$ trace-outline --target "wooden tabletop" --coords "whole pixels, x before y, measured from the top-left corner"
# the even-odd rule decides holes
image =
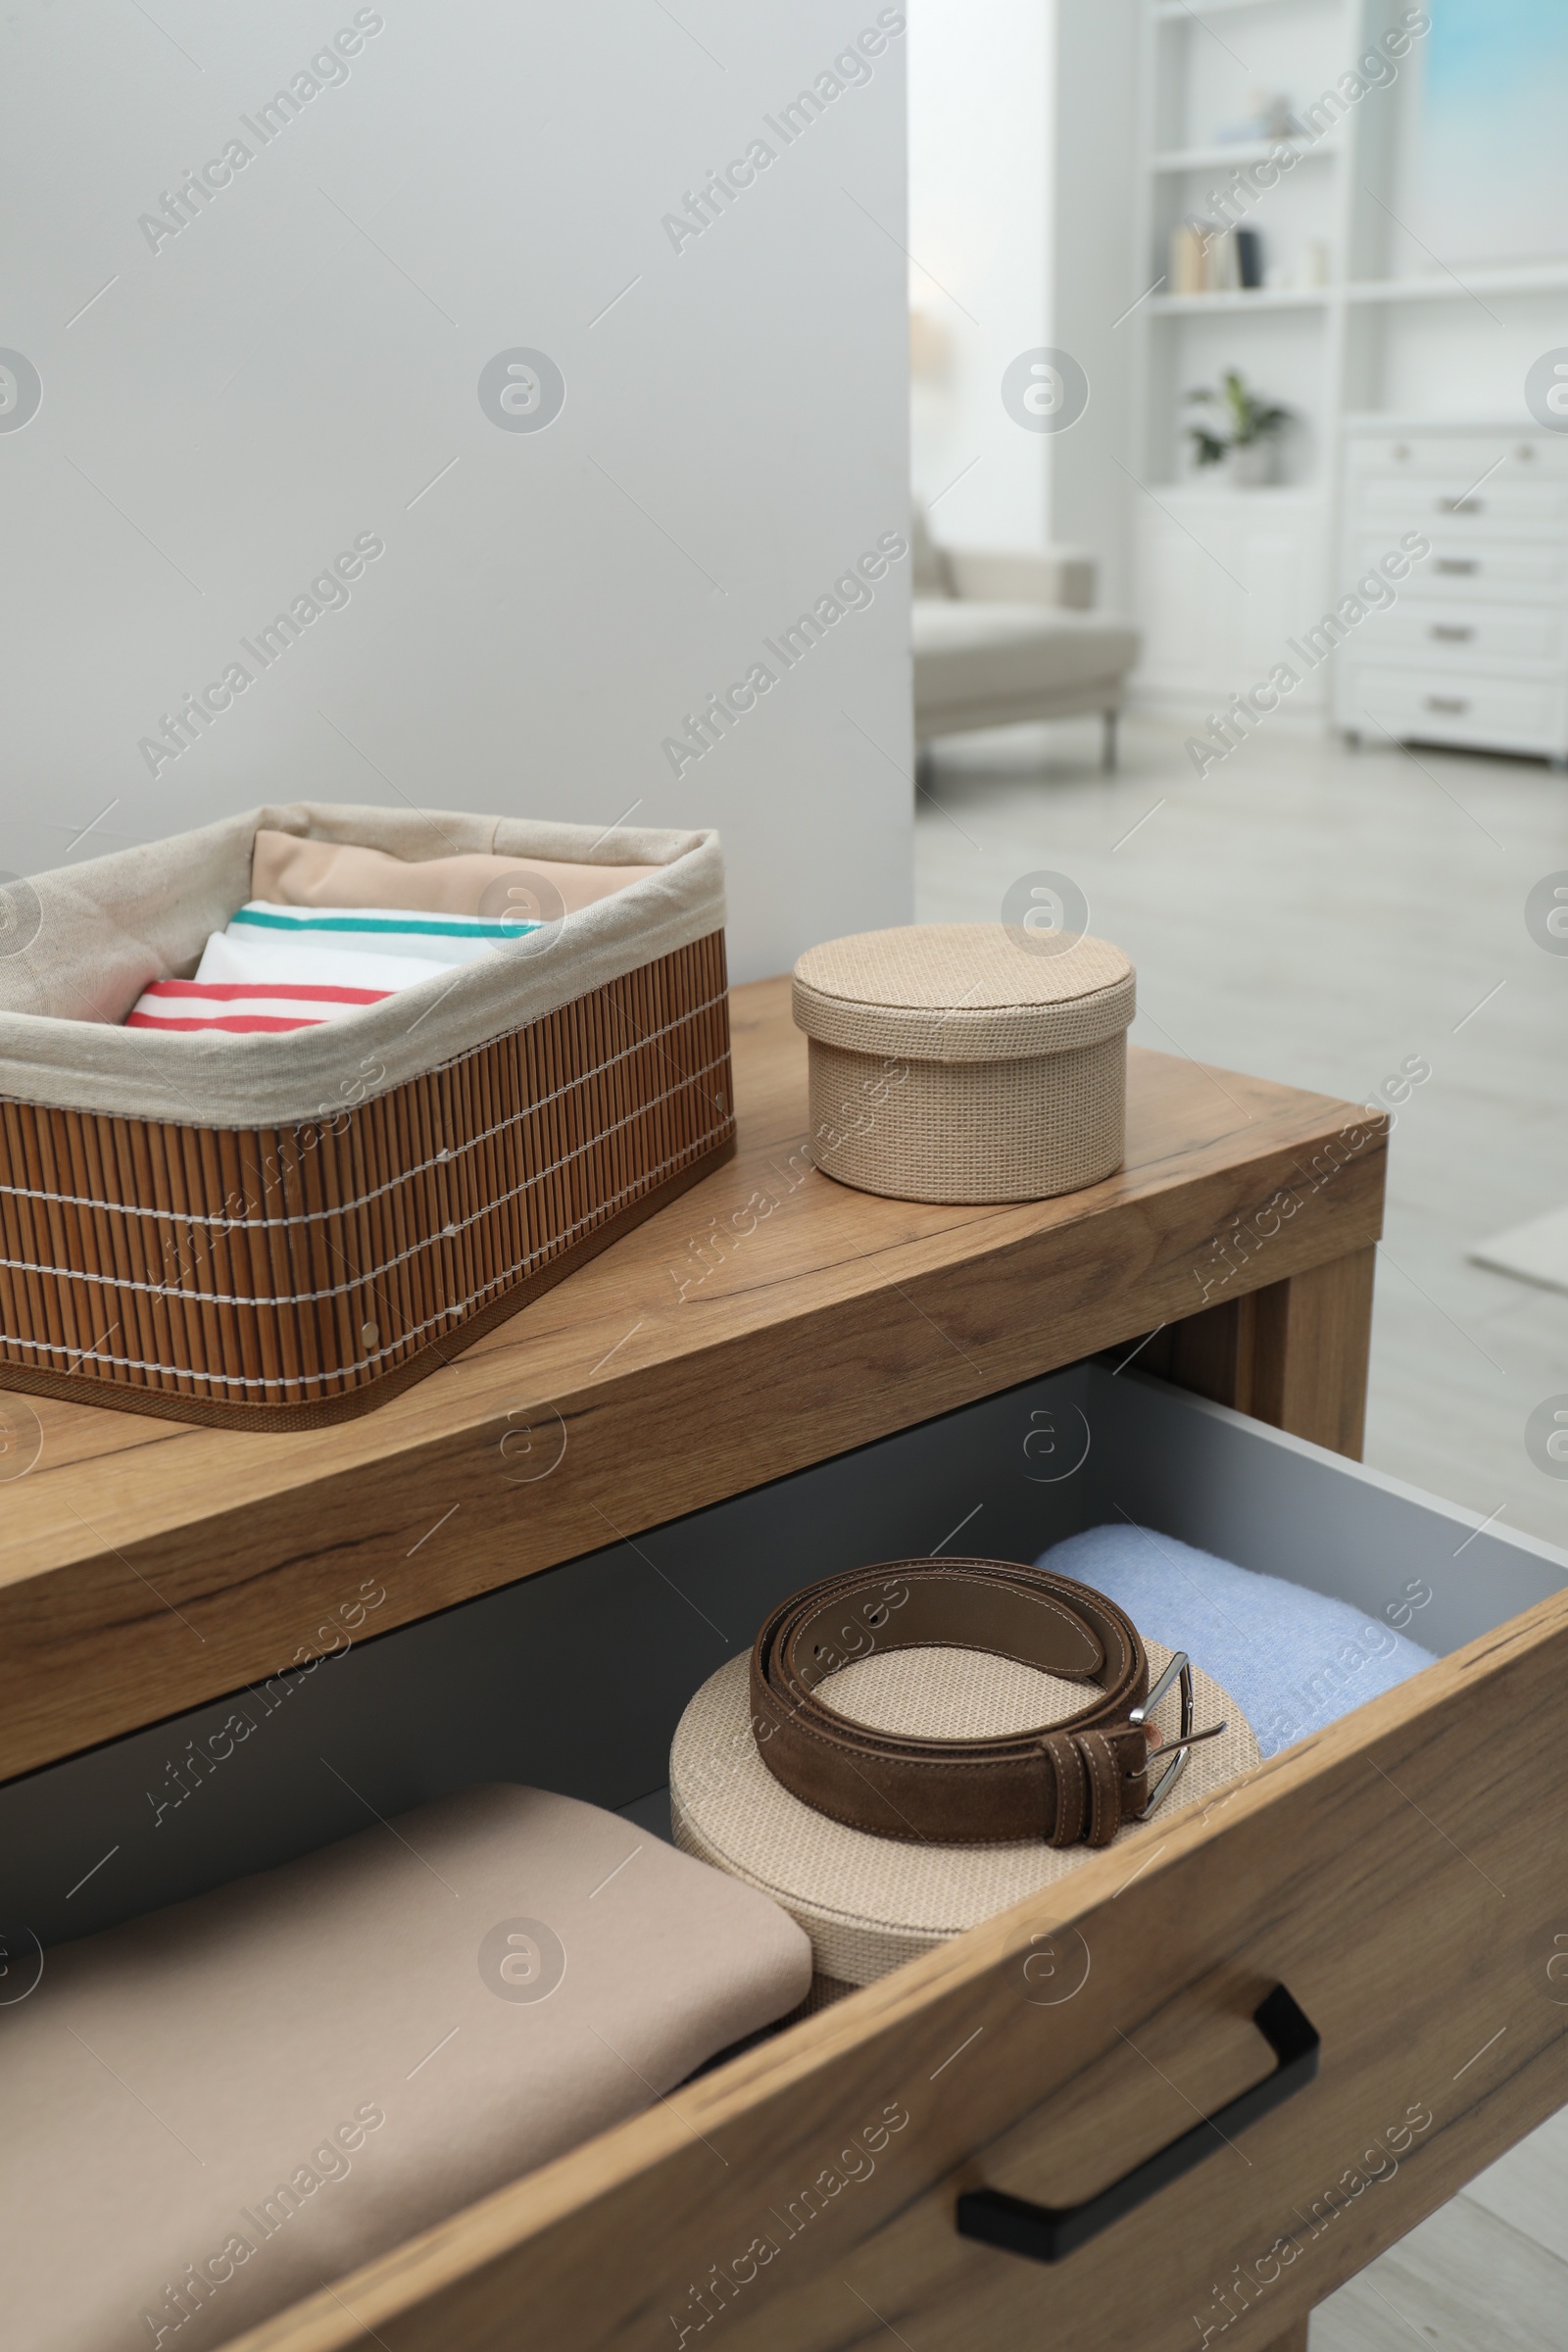
[[[32,1768],[341,1646],[363,1585],[385,1592],[364,1631],[380,1633],[1064,1364],[1252,1293],[1287,1298],[1293,1278],[1365,1255],[1381,1228],[1385,1140],[1355,1106],[1161,1054],[1131,1054],[1126,1164],[1112,1179],[1054,1201],[964,1209],[891,1201],[848,1190],[814,1169],[808,1140],[805,1042],[790,1022],[786,980],[736,989],[733,1004],[738,1157],[419,1385],[359,1420],[304,1435],[231,1433],[16,1396],[4,1406],[22,1436],[0,1467],[37,1460],[0,1486],[0,1779]]]

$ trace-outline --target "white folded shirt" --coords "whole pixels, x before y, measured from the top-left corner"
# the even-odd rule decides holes
[[[418,958],[448,965],[479,960],[539,925],[469,915],[363,907],[293,907],[254,900],[236,912],[223,935],[229,941]]]
[[[435,974],[486,957],[535,925],[457,915],[369,908],[291,908],[254,901],[236,912],[225,931],[211,935],[193,980],[165,979],[150,984],[128,1014],[124,1025],[170,1033],[278,1034],[345,1017]]]
[[[211,936],[192,984],[215,983],[299,984],[364,988],[382,996],[402,990],[451,967],[444,957],[367,950],[326,941],[283,939],[231,931]]]

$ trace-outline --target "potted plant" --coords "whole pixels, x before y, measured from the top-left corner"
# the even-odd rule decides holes
[[[1236,487],[1260,487],[1275,480],[1280,437],[1294,418],[1294,411],[1266,403],[1250,390],[1240,370],[1227,370],[1220,388],[1200,387],[1186,395],[1188,402],[1221,412],[1213,427],[1207,421],[1188,427],[1200,470],[1221,465]]]

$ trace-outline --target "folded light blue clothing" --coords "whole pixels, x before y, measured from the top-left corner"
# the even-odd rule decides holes
[[[1185,1652],[1232,1696],[1252,1725],[1263,1758],[1340,1718],[1435,1662],[1432,1653],[1348,1603],[1265,1574],[1250,1571],[1153,1531],[1128,1524],[1091,1528],[1053,1546],[1037,1564],[1100,1591],[1123,1609],[1144,1638]]]

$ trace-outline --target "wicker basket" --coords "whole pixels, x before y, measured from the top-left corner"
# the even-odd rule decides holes
[[[0,907],[0,1384],[190,1421],[288,1431],[358,1414],[430,1371],[734,1152],[720,864],[715,837],[518,823],[441,814],[441,841],[462,852],[662,869],[554,926],[541,943],[421,982],[347,1020],[280,1037],[157,1037],[117,1024],[148,980],[191,968],[205,940],[248,895],[250,847],[259,826],[416,857],[431,851],[430,821],[397,811],[293,806],[12,886]]]
[[[1125,955],[1107,943],[1084,936],[1054,954],[1001,924],[920,926],[851,936],[808,951],[794,968],[793,1017],[809,1039],[810,1117],[816,1162],[824,1172],[862,1190],[901,1199],[947,1203],[987,1203],[1047,1198],[1095,1183],[1115,1170],[1123,1157],[1126,1036],[1135,1009],[1135,974]]]

